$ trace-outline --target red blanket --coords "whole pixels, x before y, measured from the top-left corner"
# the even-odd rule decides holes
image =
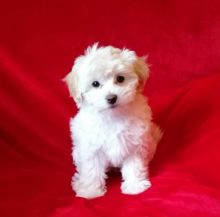
[[[220,2],[216,0],[192,0],[180,1],[176,0],[126,1],[88,1],[30,0],[8,1],[1,2],[0,11],[0,153],[0,217],[58,217],[111,216],[176,217],[220,217],[220,212],[220,62]],[[164,136],[160,144],[156,155],[150,166],[151,177],[153,185],[151,189],[137,196],[127,196],[120,193],[121,175],[113,172],[108,180],[108,192],[104,197],[92,200],[76,198],[70,186],[71,177],[74,171],[71,156],[71,145],[68,122],[70,117],[75,114],[76,108],[64,84],[61,80],[69,71],[76,56],[82,53],[83,49],[98,40],[103,45],[124,46],[136,51],[140,55],[149,54],[148,60],[151,65],[151,77],[145,89],[145,95],[149,97],[149,102],[153,109],[155,121],[160,125],[164,132]]]

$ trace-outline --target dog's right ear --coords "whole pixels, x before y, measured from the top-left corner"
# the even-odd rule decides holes
[[[138,89],[141,90],[142,90],[145,84],[145,83],[149,76],[149,67],[147,63],[146,62],[146,57],[137,57],[137,58],[134,64],[134,69],[136,74],[137,74],[139,81]]]
[[[64,82],[66,83],[69,90],[70,94],[73,98],[76,103],[76,104],[79,109],[82,102],[82,96],[79,85],[79,80],[76,72],[74,72],[74,66],[73,68],[63,79]]]

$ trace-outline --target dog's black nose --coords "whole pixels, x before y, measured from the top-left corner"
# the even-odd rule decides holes
[[[107,96],[106,99],[109,104],[115,104],[115,103],[117,100],[117,95],[111,94]]]

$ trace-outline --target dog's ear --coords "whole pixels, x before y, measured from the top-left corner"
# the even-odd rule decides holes
[[[137,57],[136,61],[134,63],[134,70],[137,75],[139,80],[138,89],[139,90],[141,91],[143,88],[147,79],[149,76],[149,68],[147,63],[146,62],[146,57]]]
[[[79,84],[79,80],[76,71],[75,73],[74,66],[73,68],[63,79],[64,82],[66,83],[69,90],[70,94],[73,98],[76,103],[76,104],[79,109],[82,102],[82,94],[80,90]]]

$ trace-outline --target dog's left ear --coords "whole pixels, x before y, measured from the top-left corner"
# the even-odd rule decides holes
[[[146,57],[137,57],[136,61],[134,63],[134,70],[137,75],[139,80],[138,89],[138,90],[142,90],[148,77],[149,77],[149,68],[147,63],[146,62]]]
[[[79,109],[82,102],[82,95],[80,91],[79,83],[77,73],[74,72],[74,66],[73,68],[63,79],[64,82],[66,83],[69,90],[70,94],[73,98],[76,103],[76,104]]]

